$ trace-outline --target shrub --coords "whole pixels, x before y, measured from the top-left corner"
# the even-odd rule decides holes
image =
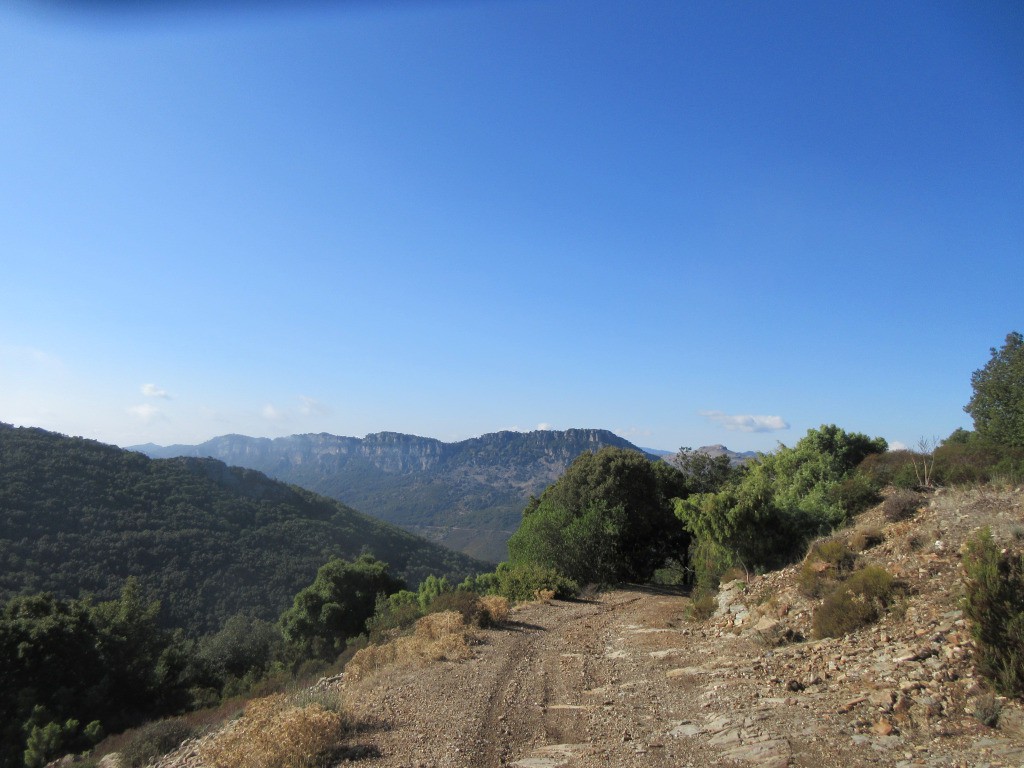
[[[851,549],[857,552],[861,552],[879,545],[884,541],[885,537],[881,530],[873,528],[864,528],[854,531],[849,540]]]
[[[816,541],[812,545],[798,575],[798,585],[804,594],[811,597],[819,597],[854,568],[856,557],[843,540],[835,538]]]
[[[417,601],[421,612],[425,613],[431,608],[431,604],[438,598],[443,595],[451,592],[452,588],[447,578],[443,577],[439,578],[432,574],[427,576],[425,580],[420,583],[416,595]]]
[[[896,592],[896,584],[891,574],[878,566],[868,566],[854,572],[844,581],[834,587],[814,613],[812,620],[813,633],[817,637],[839,637],[876,621],[892,601]]]
[[[579,591],[579,585],[574,581],[562,575],[555,569],[528,563],[516,564],[500,563],[495,572],[497,583],[496,593],[502,595],[512,602],[523,602],[535,599],[536,592],[541,589],[549,589],[554,591],[556,596],[564,599],[576,595]]]
[[[882,511],[886,519],[890,522],[898,522],[912,518],[923,503],[923,497],[918,492],[902,489],[894,492],[883,502]]]
[[[690,548],[690,561],[694,570],[694,586],[695,592],[709,592],[714,593],[717,589],[724,573],[734,566],[736,558],[735,553],[725,545],[719,543],[708,537],[695,538]]]
[[[1000,481],[1015,484],[1024,480],[1024,448],[992,444],[976,437],[965,443],[946,442],[935,451],[935,471],[937,479],[944,484],[955,485],[976,484]]]
[[[127,743],[120,752],[123,764],[129,768],[140,768],[155,759],[176,749],[186,740],[195,734],[195,729],[181,719],[174,718],[151,722],[132,732]]]
[[[966,588],[964,602],[965,613],[972,623],[972,632],[977,648],[977,656],[981,672],[992,681],[998,691],[1007,695],[1018,696],[1024,693],[1024,558],[1017,554],[999,550],[988,529],[983,529],[968,541],[963,562],[966,574]]]
[[[879,491],[880,485],[877,480],[864,473],[854,471],[828,490],[827,496],[828,500],[837,504],[846,511],[847,516],[851,516],[869,508],[880,501]],[[873,454],[868,458],[872,458],[881,454]]]
[[[982,724],[988,727],[996,727],[1001,713],[1001,705],[999,700],[993,692],[989,691],[981,694],[973,701],[973,716]]]
[[[688,573],[685,563],[675,558],[671,558],[666,560],[662,567],[656,570],[651,580],[653,584],[668,586],[679,586],[687,582]]]
[[[250,768],[311,768],[337,747],[349,728],[349,720],[343,712],[326,709],[320,701],[301,706],[288,696],[276,695],[250,702],[243,716],[200,749],[201,760],[211,768],[236,768],[241,765]]]
[[[879,488],[891,485],[900,488],[911,489],[918,485],[917,474],[914,468],[914,454],[908,450],[896,450],[867,456],[857,468],[857,473],[868,478],[873,485]]]
[[[403,636],[384,644],[368,646],[355,654],[344,669],[347,677],[359,679],[390,665],[416,665],[441,660],[460,660],[470,657],[469,643],[471,632],[461,613],[454,610],[429,614],[417,621],[412,635]]]
[[[475,593],[459,590],[442,593],[434,598],[430,605],[430,609],[427,615],[438,613],[457,612],[462,616],[464,623],[479,626],[481,609],[478,602],[478,597]]]
[[[509,601],[505,597],[497,595],[488,595],[478,598],[479,612],[479,622],[481,627],[496,626],[500,625],[509,619],[510,609]]]
[[[711,617],[714,613],[718,605],[715,593],[708,590],[699,590],[692,594],[691,599],[684,612],[685,618],[692,621],[702,621]]]
[[[375,642],[379,642],[395,631],[409,627],[420,617],[421,613],[418,594],[407,590],[402,590],[389,596],[378,595],[373,616],[367,620],[367,629],[371,639]]]

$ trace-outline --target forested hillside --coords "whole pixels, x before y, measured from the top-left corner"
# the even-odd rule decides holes
[[[270,476],[343,501],[364,512],[471,555],[496,562],[507,558],[506,543],[519,524],[524,505],[560,476],[578,455],[608,446],[637,450],[631,443],[606,430],[576,429],[563,431],[499,432],[453,443],[387,431],[358,438],[316,433],[272,439],[229,435],[215,438],[200,445],[136,446],[152,457],[188,456],[217,458],[231,465],[256,469]]]
[[[90,592],[101,599],[116,599],[126,578],[136,576],[146,594],[163,602],[162,623],[198,632],[217,629],[231,616],[241,611],[274,620],[331,556],[353,558],[365,550],[391,565],[391,572],[413,585],[429,574],[447,574],[455,580],[486,566],[357,512],[337,502],[270,479],[256,471],[229,467],[217,460],[188,458],[159,460],[89,440],[0,423],[0,602],[20,593],[49,591],[67,598]]]

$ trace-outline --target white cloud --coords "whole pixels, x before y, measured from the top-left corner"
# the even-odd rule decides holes
[[[546,422],[541,422],[536,426],[536,430],[549,431],[553,429],[552,425]]]
[[[140,419],[145,423],[149,423],[156,419],[164,417],[159,408],[149,403],[145,403],[138,405],[132,406],[127,409],[129,413]]]
[[[142,384],[141,391],[145,396],[165,399],[170,399],[170,394],[165,390],[153,383]]]
[[[261,411],[262,416],[267,420],[276,421],[282,420],[286,415],[285,413],[271,404],[266,404]]]
[[[330,413],[330,408],[324,404],[308,396],[299,396],[300,405],[299,408],[299,413],[304,416],[322,416]]]
[[[909,448],[906,444],[898,440],[889,441],[889,450],[894,451],[899,451],[908,450]]]
[[[701,411],[700,415],[721,425],[728,430],[747,432],[769,432],[789,429],[790,425],[780,416],[766,415],[754,415],[740,414],[732,415],[716,410],[710,411]]]

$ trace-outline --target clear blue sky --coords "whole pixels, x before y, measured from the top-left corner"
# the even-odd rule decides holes
[[[770,450],[825,422],[908,444],[969,425],[970,375],[1011,330],[1024,330],[1024,6],[1017,2],[793,3],[541,1],[218,3],[151,1],[129,12],[116,3],[18,1],[0,8],[0,419],[119,444],[196,442],[230,432],[261,436],[324,431],[349,436],[389,429],[453,440],[504,429],[603,427],[643,446],[668,449],[721,442],[737,449]]]

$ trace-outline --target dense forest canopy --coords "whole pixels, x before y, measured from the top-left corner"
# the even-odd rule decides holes
[[[115,598],[127,578],[136,577],[145,594],[162,601],[161,623],[197,633],[214,630],[238,612],[274,620],[331,557],[353,558],[366,550],[388,564],[395,575],[414,585],[431,573],[460,579],[487,566],[354,511],[343,504],[267,478],[257,471],[229,467],[213,459],[149,459],[143,455],[85,439],[71,438],[37,429],[0,426],[0,601],[22,593],[52,592],[69,598],[90,592],[103,600]]]

